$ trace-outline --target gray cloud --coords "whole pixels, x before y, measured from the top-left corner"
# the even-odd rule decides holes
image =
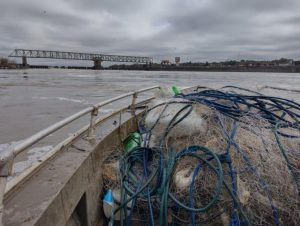
[[[181,56],[183,60],[208,61],[232,59],[269,59],[281,57],[300,59],[300,2],[296,0],[247,0],[154,0],[150,1],[132,0],[56,0],[49,1],[32,0],[12,0],[8,1],[0,1],[0,55],[5,56],[15,48],[34,48],[58,50],[96,52],[118,54],[150,55],[159,60],[166,58],[172,59],[176,56]]]

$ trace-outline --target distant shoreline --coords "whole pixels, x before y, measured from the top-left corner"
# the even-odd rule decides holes
[[[178,71],[205,72],[259,72],[288,73],[300,73],[300,67],[294,67],[296,66],[292,67],[243,67],[228,67],[224,68],[212,67],[203,68],[199,67],[190,67],[192,68],[186,67],[179,67],[159,68],[154,68],[144,69],[142,70],[156,71]],[[123,69],[124,70],[140,70],[142,69]],[[121,69],[119,69],[119,70],[123,70]]]
[[[140,65],[139,67],[135,67],[128,65],[123,65],[119,67],[107,68],[103,68],[100,70],[121,70],[144,71],[174,71],[207,72],[259,72],[282,73],[300,73],[300,66],[285,66],[263,67],[192,67],[180,66],[176,67],[172,66],[156,67],[145,67],[145,65]],[[0,68],[2,70],[9,70],[44,69],[68,69],[89,70],[94,70],[94,67],[67,66],[58,66],[52,67],[54,66],[36,65],[31,65],[26,67],[19,66],[15,68]]]

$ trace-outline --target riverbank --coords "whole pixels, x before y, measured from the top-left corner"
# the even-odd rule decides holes
[[[284,73],[299,73],[300,71],[300,66],[272,66],[264,67],[262,66],[258,67],[254,66],[250,67],[230,66],[223,67],[205,66],[188,66],[184,65],[184,66],[180,65],[178,66],[172,65],[168,66],[164,65],[117,65],[113,66],[108,67],[110,68],[105,68],[103,69],[122,70],[137,70],[160,71],[183,71],[206,72],[261,72]]]
[[[300,66],[284,66],[262,67],[233,67],[235,66],[229,67],[210,67],[212,66],[204,67],[182,66],[164,66],[142,65],[116,65],[108,67],[102,67],[101,70],[114,70],[149,71],[177,71],[186,72],[190,71],[195,72],[254,72],[287,73],[300,73]],[[67,69],[88,70],[96,70],[92,67],[74,66],[58,66],[36,65],[27,65],[25,68],[21,65],[15,65],[7,67],[0,67],[0,69],[5,69],[9,70],[16,69]]]

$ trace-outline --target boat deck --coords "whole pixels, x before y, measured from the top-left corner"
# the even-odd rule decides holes
[[[127,130],[133,129],[133,120],[130,120],[119,128],[120,118],[123,122],[129,119],[131,115],[123,112],[122,117],[116,115],[97,127],[96,132],[96,138],[97,142],[92,142],[84,136],[77,140],[71,145],[64,148],[52,159],[46,162],[41,169],[26,181],[25,184],[21,185],[12,193],[5,197],[4,204],[4,216],[3,220],[5,226],[27,226],[38,225],[43,226],[52,225],[66,225],[70,226],[83,225],[102,225],[101,218],[101,199],[100,194],[102,190],[101,165],[104,151],[114,148],[119,141],[123,138],[121,134],[127,134]],[[77,224],[79,220],[81,224]]]

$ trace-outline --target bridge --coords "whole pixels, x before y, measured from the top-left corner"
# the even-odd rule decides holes
[[[23,66],[27,66],[27,58],[48,58],[53,59],[74,60],[78,60],[93,61],[94,63],[94,69],[101,69],[101,61],[120,62],[143,63],[149,64],[148,63],[153,63],[153,57],[129,56],[112,55],[100,54],[89,53],[71,52],[56,51],[40,50],[19,49],[15,49],[9,56],[10,57],[22,57],[22,64]]]

